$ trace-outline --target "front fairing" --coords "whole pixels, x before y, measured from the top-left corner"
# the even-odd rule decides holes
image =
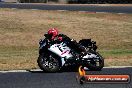
[[[47,40],[45,39],[41,39],[39,42],[39,49],[41,49],[47,45]]]

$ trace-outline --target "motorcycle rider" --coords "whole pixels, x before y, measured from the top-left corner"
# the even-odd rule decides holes
[[[80,53],[79,57],[82,57],[86,52],[85,48],[76,42],[75,40],[71,39],[67,36],[63,34],[59,34],[58,29],[56,28],[50,28],[46,34],[45,35],[49,41],[50,42],[59,41],[60,42],[65,40],[66,42],[67,40],[67,45],[71,48],[75,50],[79,53]]]

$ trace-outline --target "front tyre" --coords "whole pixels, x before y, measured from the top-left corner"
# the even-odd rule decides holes
[[[45,54],[40,54],[37,61],[38,65],[42,71],[43,70],[45,72],[49,72],[53,73],[54,72],[58,72],[60,69],[60,62],[57,56],[53,54],[43,55]]]
[[[98,58],[94,58],[89,62],[88,62],[86,67],[90,70],[95,71],[100,71],[104,66],[104,58],[97,52],[91,52],[95,54],[96,54]]]

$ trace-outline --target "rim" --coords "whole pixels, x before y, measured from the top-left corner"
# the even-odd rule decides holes
[[[49,58],[43,58],[42,61],[42,65],[48,69],[53,69],[57,67],[58,65],[58,61],[51,55],[50,54]]]
[[[98,58],[93,58],[92,61],[88,62],[94,66],[98,67],[103,63],[101,57],[98,56]]]

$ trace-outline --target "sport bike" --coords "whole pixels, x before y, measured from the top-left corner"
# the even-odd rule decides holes
[[[39,56],[37,61],[38,65],[40,68],[42,70],[46,72],[56,72],[61,71],[63,68],[72,67],[70,68],[74,67],[74,69],[77,69],[80,65],[89,69],[89,70],[93,70],[97,71],[102,69],[104,66],[104,60],[102,56],[96,51],[97,48],[96,43],[95,41],[91,41],[91,39],[83,39],[78,42],[81,46],[85,47],[86,51],[87,51],[84,55],[80,56],[80,53],[79,53],[73,49],[68,46],[67,43],[68,41],[65,40],[60,42],[61,41],[55,41],[49,42],[47,38],[46,39],[46,35],[45,38],[40,40],[39,45]]]

